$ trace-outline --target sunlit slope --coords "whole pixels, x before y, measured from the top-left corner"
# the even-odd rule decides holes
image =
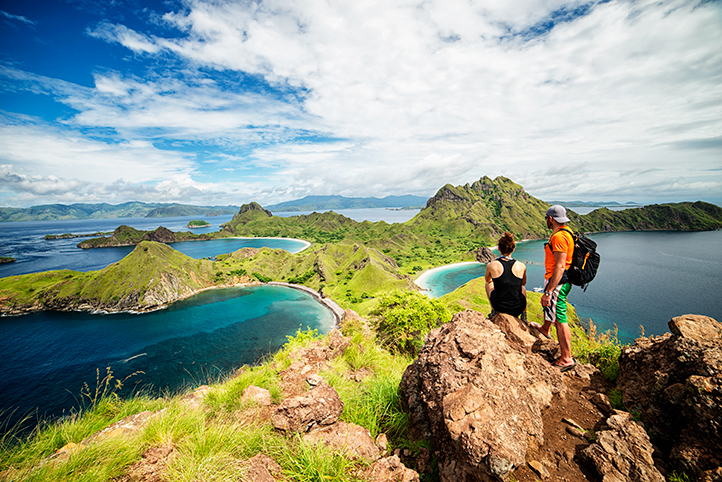
[[[485,177],[478,181],[462,186],[447,185],[440,189],[436,195],[428,201],[427,207],[406,224],[421,232],[448,237],[472,237],[482,240],[489,246],[505,231],[510,231],[518,238],[538,238],[546,236],[546,227],[543,222],[545,212],[549,205],[525,192],[521,186],[504,177],[493,179]]]
[[[84,273],[66,270],[0,278],[0,311],[4,313],[40,310],[40,309],[121,311],[126,310],[150,310],[185,297],[213,284],[212,262],[190,258],[162,243],[144,241],[123,259],[101,270]]]
[[[652,205],[618,211],[613,211],[606,208],[597,209],[586,215],[578,216],[575,220],[583,230],[589,232],[669,230],[674,231],[700,231],[718,229],[722,228],[722,208],[712,204],[699,201],[670,204]]]
[[[245,248],[230,254],[217,257],[217,266],[226,269],[239,269],[260,279],[306,285],[332,298],[344,307],[352,307],[363,312],[373,297],[384,291],[395,289],[414,289],[413,283],[409,277],[400,272],[394,260],[375,249],[356,243],[340,243],[326,245],[295,254],[291,254],[283,250],[266,248],[260,250]]]

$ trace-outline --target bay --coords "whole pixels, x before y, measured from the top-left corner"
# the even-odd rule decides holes
[[[15,262],[0,265],[0,277],[4,277],[52,270],[69,269],[80,271],[100,270],[124,257],[133,250],[133,246],[107,248],[83,249],[77,248],[77,244],[87,238],[79,238],[48,240],[43,238],[48,234],[59,235],[68,233],[75,234],[87,234],[101,232],[111,232],[120,225],[125,224],[139,230],[150,231],[162,226],[174,231],[190,231],[198,234],[218,231],[222,223],[230,221],[232,215],[202,217],[192,216],[161,218],[123,218],[78,220],[0,223],[0,255],[16,258]],[[305,241],[281,238],[226,238],[210,241],[189,241],[170,244],[175,249],[193,258],[213,257],[223,253],[229,253],[245,247],[266,247],[284,249],[292,253],[299,252],[309,245]],[[202,219],[212,223],[211,227],[196,229],[186,229],[187,222],[194,219]]]
[[[173,304],[166,309],[141,315],[125,314],[96,315],[83,313],[44,312],[22,316],[0,318],[0,408],[3,429],[8,430],[29,414],[25,427],[34,426],[37,420],[61,416],[88,404],[89,400],[80,394],[85,383],[93,391],[97,385],[96,372],[102,380],[109,368],[117,381],[129,376],[120,395],[140,390],[155,394],[171,393],[221,378],[245,364],[255,364],[263,357],[278,350],[297,329],[316,329],[325,334],[334,326],[334,314],[306,292],[281,286],[262,285],[253,287],[210,290]]]
[[[584,322],[591,318],[601,332],[617,327],[621,343],[630,343],[644,331],[645,335],[660,335],[668,331],[668,322],[673,317],[685,314],[702,314],[722,321],[722,298],[719,294],[719,283],[722,270],[722,230],[699,232],[628,232],[591,234],[591,238],[597,242],[602,261],[597,276],[585,292],[578,287],[573,288],[568,298]],[[436,270],[420,279],[419,283],[433,297],[439,297],[476,278],[483,277],[486,265],[472,263]],[[513,257],[528,265],[528,289],[543,286],[544,278],[543,257],[543,241],[529,241],[518,244]]]

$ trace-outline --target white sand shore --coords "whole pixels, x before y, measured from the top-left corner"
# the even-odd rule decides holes
[[[473,260],[473,262],[464,262],[454,263],[447,265],[442,266],[428,270],[422,273],[419,277],[414,280],[415,284],[424,290],[429,290],[429,286],[425,284],[430,275],[441,270],[444,270],[452,267],[464,265],[481,264]]]
[[[285,239],[295,241],[302,243],[305,246],[299,250],[292,253],[295,254],[301,252],[309,247],[312,243],[302,239],[293,238],[275,237],[248,237],[232,236],[234,237],[218,238],[216,239]]]

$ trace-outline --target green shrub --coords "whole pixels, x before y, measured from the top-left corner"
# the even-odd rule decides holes
[[[374,314],[377,316],[376,325],[378,335],[387,346],[394,352],[403,353],[416,356],[423,345],[424,338],[432,329],[449,321],[452,315],[443,303],[438,300],[429,298],[415,291],[407,292],[395,291],[381,296],[377,310]]]
[[[573,345],[573,351],[575,356],[585,363],[590,363],[596,366],[605,378],[611,381],[615,381],[619,375],[619,358],[621,354],[621,345],[617,337],[618,330],[615,323],[615,329],[597,335],[595,326],[590,318],[588,333],[586,337],[578,337]]]

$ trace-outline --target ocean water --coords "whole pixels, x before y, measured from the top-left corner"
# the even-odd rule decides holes
[[[594,234],[589,236],[598,243],[597,251],[601,254],[601,263],[597,276],[584,293],[579,287],[573,287],[568,299],[575,307],[582,320],[592,319],[602,332],[618,326],[620,342],[629,343],[641,334],[640,326],[644,327],[644,335],[659,335],[668,331],[668,321],[673,317],[685,314],[702,314],[722,321],[722,298],[719,294],[722,265],[722,230],[701,232],[631,232]],[[431,296],[438,297],[450,292],[472,279],[483,277],[486,265],[476,263],[455,266],[436,271],[426,278],[423,286]],[[513,257],[527,264],[528,274],[527,290],[543,286],[544,278],[543,258],[543,241],[530,241],[518,244]]]
[[[286,336],[300,329],[317,329],[322,333],[329,331],[336,321],[330,310],[305,292],[287,287],[264,285],[253,287],[210,290],[173,304],[166,309],[141,315],[123,314],[97,315],[82,313],[44,312],[15,317],[0,317],[0,413],[1,433],[29,414],[25,427],[33,426],[38,420],[66,415],[87,404],[89,400],[80,394],[85,383],[93,391],[96,386],[96,369],[102,379],[110,368],[116,380],[126,379],[121,395],[141,390],[156,394],[171,393],[223,377],[245,364],[254,364],[267,354],[277,351],[287,340]]]
[[[49,240],[43,238],[48,234],[87,234],[101,232],[111,232],[120,225],[125,224],[140,230],[153,230],[161,225],[173,231],[189,231],[199,234],[218,231],[221,224],[230,220],[232,215],[200,217],[193,216],[164,218],[128,218],[0,223],[0,256],[7,256],[15,258],[16,262],[0,265],[0,278],[4,277],[52,270],[69,269],[80,271],[99,270],[121,259],[133,250],[134,246],[83,250],[77,247],[78,243],[88,238],[80,238]],[[277,238],[228,238],[208,241],[190,241],[170,244],[175,249],[193,258],[213,257],[223,253],[229,253],[244,247],[266,247],[284,249],[293,253],[300,251],[308,245],[300,240]],[[207,228],[191,229],[186,228],[187,222],[193,219],[204,219],[213,225]]]

